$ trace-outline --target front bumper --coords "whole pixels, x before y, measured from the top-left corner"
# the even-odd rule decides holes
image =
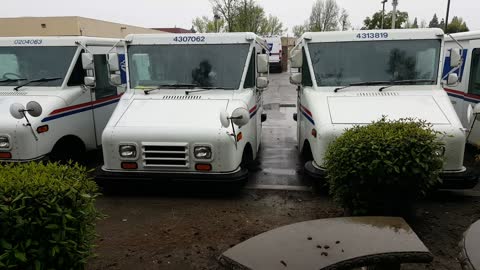
[[[48,161],[49,159],[47,155],[44,155],[42,156],[30,159],[0,159],[0,163],[22,163],[35,162],[39,162]]]
[[[230,183],[246,181],[248,178],[248,170],[244,168],[240,168],[234,172],[222,173],[204,173],[196,172],[188,173],[166,172],[127,171],[117,172],[119,171],[107,171],[102,168],[98,168],[96,172],[95,179],[99,181],[146,181],[163,181],[196,182],[230,182]]]
[[[442,172],[440,176],[442,180],[442,185],[438,188],[445,189],[470,189],[474,187],[478,184],[479,180],[479,175],[470,168],[468,168],[464,171],[460,172]],[[304,170],[305,174],[314,179],[321,181],[326,181],[326,171],[317,167],[313,165],[313,161],[309,161],[304,165]]]

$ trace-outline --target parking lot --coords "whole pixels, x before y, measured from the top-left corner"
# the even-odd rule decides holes
[[[98,207],[107,217],[99,221],[97,228],[99,236],[96,252],[98,256],[90,261],[88,269],[222,269],[217,262],[218,256],[230,247],[258,234],[283,225],[307,220],[343,216],[343,210],[337,207],[328,196],[312,192],[311,183],[301,180],[302,164],[298,157],[296,146],[296,125],[291,116],[295,110],[296,90],[288,83],[288,73],[270,75],[270,88],[265,94],[264,105],[269,118],[264,124],[260,157],[246,187],[238,193],[226,192],[225,186],[199,183],[101,183],[104,194],[98,201]],[[480,200],[478,188],[467,191],[445,191],[437,192],[415,206],[415,212],[407,221],[435,256],[434,262],[429,266],[413,265],[404,269],[461,269],[456,260],[458,250],[457,245],[467,227],[480,217]],[[472,157],[466,161],[472,163]],[[89,164],[96,167],[100,164]]]

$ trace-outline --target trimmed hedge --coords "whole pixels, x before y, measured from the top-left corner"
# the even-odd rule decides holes
[[[0,165],[0,269],[83,269],[88,259],[92,254],[93,242],[96,236],[95,231],[95,222],[100,216],[94,206],[95,199],[98,195],[98,187],[87,175],[87,169],[76,164],[61,165],[56,163],[43,164],[39,163],[27,163],[23,164],[16,164]]]
[[[402,207],[407,209],[411,202],[424,195],[431,189],[441,183],[439,176],[444,163],[443,152],[443,144],[438,138],[444,134],[433,130],[432,125],[427,122],[413,119],[388,120],[385,117],[369,125],[353,127],[349,129],[328,147],[325,159],[325,165],[330,192],[333,196],[335,201],[354,214],[382,214],[402,211]]]

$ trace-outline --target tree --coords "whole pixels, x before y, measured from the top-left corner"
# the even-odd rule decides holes
[[[307,32],[307,27],[308,23],[307,22],[303,25],[299,25],[293,26],[292,31],[295,37],[299,38],[303,33]]]
[[[335,0],[316,0],[313,5],[311,13],[309,18],[303,25],[299,25],[295,26],[292,30],[296,36],[300,35],[304,32],[310,31],[315,32],[330,31],[334,31],[340,29],[346,29],[350,26],[349,19],[349,15],[345,9],[340,10],[340,9]]]
[[[281,35],[287,30],[283,28],[283,24],[278,17],[270,15],[269,16],[269,17],[263,20],[259,30],[258,34],[266,36]]]
[[[414,21],[411,27],[412,28],[419,28],[417,17],[415,17]]]
[[[350,27],[349,16],[348,11],[347,13],[346,9],[342,9],[341,12],[339,19],[340,28],[342,31],[346,31]]]
[[[451,22],[448,24],[446,33],[452,33],[465,32],[469,31],[469,29],[466,24],[461,17],[454,16]]]
[[[421,23],[420,21],[420,28],[427,28],[427,24],[425,20],[422,19]]]
[[[432,28],[439,28],[439,23],[438,18],[436,14],[434,14],[432,19],[429,23],[429,26],[427,27]]]
[[[221,18],[211,20],[206,16],[201,16],[203,17],[198,17],[193,20],[192,23],[193,29],[195,32],[202,33],[223,32],[225,32],[226,28],[225,24],[225,20]]]
[[[226,22],[226,27],[228,32],[231,32],[231,30],[234,26],[234,21],[237,14],[238,9],[238,0],[210,0],[211,3],[215,14],[219,14],[222,18],[223,17]]]
[[[366,30],[369,29],[369,30],[374,29],[381,29],[382,15],[382,11],[377,11],[379,12],[374,13],[372,17],[367,17],[364,21],[364,26],[362,29]],[[395,28],[402,28],[402,25],[408,22],[408,13],[406,12],[402,12],[398,10],[396,14],[396,17]],[[384,29],[390,29],[392,25],[392,17],[393,13],[392,11],[384,15]]]

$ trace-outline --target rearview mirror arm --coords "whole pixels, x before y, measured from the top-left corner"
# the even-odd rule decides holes
[[[21,112],[23,116],[27,122],[27,124],[23,124],[23,126],[28,127],[26,126],[30,127],[30,129],[36,141],[38,141],[38,137],[37,137],[33,128],[25,112],[29,111],[33,111],[31,110],[19,110],[20,114]]]
[[[234,138],[235,146],[236,149],[238,149],[237,135],[236,133],[235,126],[233,120],[238,119],[243,119],[243,116],[240,116],[236,117],[228,117],[229,121],[230,120],[232,128],[233,133],[229,135],[232,136]]]

